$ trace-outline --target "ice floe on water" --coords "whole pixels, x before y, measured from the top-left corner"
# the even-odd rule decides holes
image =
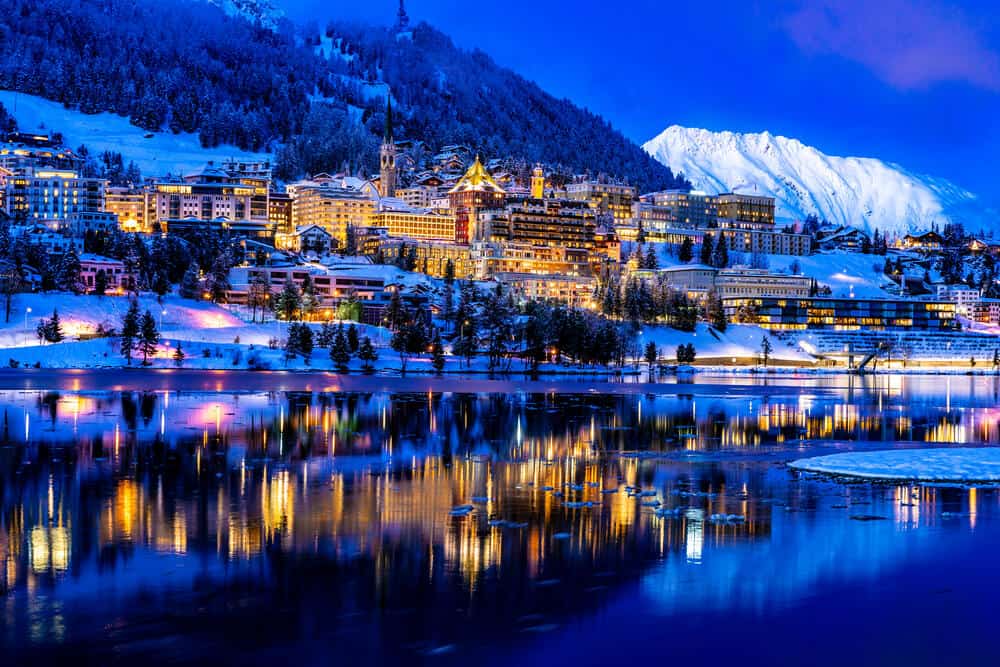
[[[1000,481],[1000,448],[935,448],[842,453],[798,460],[789,464],[792,469],[828,474],[879,480],[892,480],[972,482]]]

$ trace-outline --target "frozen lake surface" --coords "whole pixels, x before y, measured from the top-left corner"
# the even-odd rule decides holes
[[[993,597],[999,592],[993,555],[1000,546],[1000,490],[989,485],[870,483],[803,473],[788,464],[806,458],[861,452],[913,457],[922,450],[978,449],[999,442],[996,377],[697,377],[693,383],[612,383],[584,378],[531,381],[476,378],[394,378],[285,373],[0,371],[0,648],[9,664],[298,664],[585,665],[630,662],[774,665],[990,664],[995,652]]]

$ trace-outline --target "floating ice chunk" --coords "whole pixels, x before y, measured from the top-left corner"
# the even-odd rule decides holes
[[[1000,448],[996,447],[981,448],[945,448],[850,452],[798,460],[789,464],[792,469],[842,476],[881,480],[911,480],[927,482],[963,482],[1000,481]]]

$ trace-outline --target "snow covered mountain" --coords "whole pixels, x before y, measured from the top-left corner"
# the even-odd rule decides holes
[[[687,177],[696,189],[714,193],[730,191],[765,194],[777,198],[777,217],[784,222],[801,220],[811,213],[836,224],[847,224],[870,230],[897,233],[927,229],[933,224],[960,222],[973,231],[992,228],[997,216],[976,195],[946,180],[913,173],[898,165],[870,158],[841,157],[829,156],[796,140],[768,133],[744,134],[679,127],[675,125],[643,145],[643,149],[662,164]]]

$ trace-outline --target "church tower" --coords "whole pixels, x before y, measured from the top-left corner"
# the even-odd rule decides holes
[[[544,173],[540,166],[536,166],[533,171],[531,179],[531,197],[534,199],[544,199],[545,180]]]
[[[395,197],[397,172],[396,165],[396,147],[393,135],[393,122],[391,101],[387,102],[384,138],[380,150],[380,189],[383,197]]]

